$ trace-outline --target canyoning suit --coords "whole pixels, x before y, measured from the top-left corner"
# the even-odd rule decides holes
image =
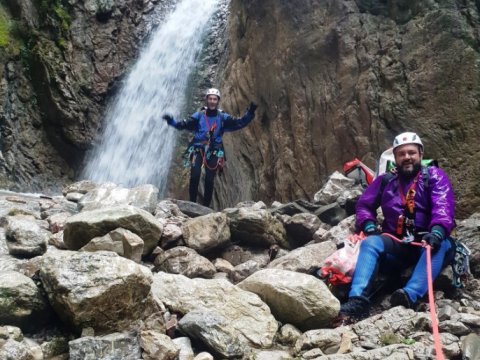
[[[242,129],[250,123],[254,117],[254,111],[248,109],[242,118],[235,118],[223,111],[206,109],[195,113],[190,118],[178,122],[174,119],[167,123],[179,130],[188,130],[194,132],[194,137],[190,142],[186,151],[185,156],[191,167],[189,190],[190,201],[196,202],[202,166],[205,167],[205,178],[204,205],[209,207],[212,199],[214,183],[214,179],[217,172],[222,170],[225,159],[225,153],[222,138],[224,133]]]
[[[440,226],[444,231],[445,237],[438,251],[432,255],[432,274],[434,279],[452,259],[454,251],[454,246],[449,236],[455,225],[454,220],[454,193],[450,182],[445,172],[434,166],[423,169],[413,179],[403,179],[396,174],[386,183],[384,177],[392,174],[385,174],[377,178],[366,190],[357,203],[356,208],[356,224],[361,230],[368,221],[376,222],[377,215],[376,210],[380,205],[384,216],[382,231],[400,237],[405,236],[407,230],[413,232],[414,240],[420,242],[424,232],[430,232],[434,226]],[[413,304],[428,291],[426,259],[426,253],[425,248],[397,242],[385,236],[377,235],[371,235],[362,242],[359,255],[353,277],[351,290],[349,296],[369,298],[372,293],[372,286],[378,270],[383,268],[404,269],[415,264],[413,273],[404,289]],[[408,213],[413,221],[406,221],[406,212],[409,206],[413,206],[413,213]],[[408,198],[415,202],[407,202]]]

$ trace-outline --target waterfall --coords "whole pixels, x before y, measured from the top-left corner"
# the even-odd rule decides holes
[[[187,86],[190,74],[195,67],[196,59],[202,48],[202,41],[208,30],[208,23],[218,6],[219,0],[181,0],[173,11],[152,35],[127,77],[121,90],[109,108],[105,120],[105,129],[100,144],[95,149],[83,173],[83,177],[98,182],[110,181],[128,187],[149,183],[157,185],[162,195],[165,190],[167,176],[174,148],[176,135],[175,130],[167,125],[160,117],[165,113],[171,113],[178,116],[185,107]]]

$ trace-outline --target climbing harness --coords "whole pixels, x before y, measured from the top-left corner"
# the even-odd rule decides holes
[[[412,245],[426,248],[427,275],[428,291],[430,314],[432,325],[434,344],[436,355],[436,360],[445,360],[443,353],[441,340],[439,334],[438,324],[435,305],[434,299],[433,286],[433,281],[431,259],[431,246],[423,241],[421,243],[417,242],[408,242]],[[381,234],[384,235],[392,239],[397,242],[404,243],[404,241],[388,233]]]
[[[404,209],[404,214],[399,215],[397,220],[396,231],[396,235],[404,238],[403,242],[411,242],[414,240],[415,228],[415,201],[416,189],[419,178],[422,173],[423,172],[419,172],[412,182],[405,196],[402,186],[399,181],[398,185],[398,189],[401,199],[402,205]]]
[[[218,171],[221,173],[225,164],[225,154],[223,149],[217,149],[211,144],[214,140],[215,131],[217,130],[217,122],[216,117],[213,124],[211,126],[209,117],[206,114],[206,109],[202,111],[208,131],[208,140],[203,141],[199,144],[194,144],[193,139],[183,156],[183,163],[184,167],[188,167],[193,166],[196,162],[196,156],[202,156],[202,167],[203,167],[211,171]],[[218,157],[215,165],[211,166],[209,164],[210,159],[214,156]]]

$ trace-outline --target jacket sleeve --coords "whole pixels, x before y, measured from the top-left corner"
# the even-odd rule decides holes
[[[431,188],[430,192],[431,208],[431,218],[429,226],[430,232],[433,226],[438,225],[442,227],[445,231],[445,235],[448,237],[455,226],[455,201],[453,188],[447,175],[442,169],[435,167],[431,167],[430,172],[429,187]]]
[[[196,131],[198,127],[198,118],[197,113],[195,113],[189,118],[178,121],[175,119],[171,119],[173,120],[167,124],[171,126],[178,130],[183,130]]]
[[[253,119],[255,115],[254,113],[247,110],[243,117],[239,118],[235,118],[230,115],[226,113],[224,113],[223,123],[224,131],[226,132],[230,132],[234,131],[239,130],[247,126]]]
[[[364,224],[368,221],[373,221],[375,224],[377,221],[377,209],[380,205],[381,196],[380,192],[382,185],[382,180],[385,175],[383,175],[376,178],[367,188],[361,196],[357,202],[356,207],[356,224],[358,229],[363,230]]]

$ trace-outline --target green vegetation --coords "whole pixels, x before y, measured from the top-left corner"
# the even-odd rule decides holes
[[[400,339],[397,336],[397,335],[391,332],[381,333],[380,339],[381,343],[385,346],[395,344],[401,343]]]
[[[61,0],[41,0],[39,9],[42,16],[51,17],[52,13],[55,21],[58,22],[59,26],[61,32],[65,33],[69,31],[71,23],[71,18],[69,14],[65,3]]]
[[[67,43],[69,38],[69,34],[71,23],[71,17],[68,10],[69,10],[68,2],[65,0],[39,0],[39,12],[46,21],[46,24],[53,27],[54,31],[55,41],[58,47],[64,51],[67,47]]]
[[[0,48],[5,48],[8,46],[10,38],[10,24],[7,15],[4,10],[0,4]]]
[[[20,52],[21,41],[19,35],[19,30],[18,23],[12,19],[0,2],[0,50],[1,54],[5,54],[8,56],[18,56]]]

